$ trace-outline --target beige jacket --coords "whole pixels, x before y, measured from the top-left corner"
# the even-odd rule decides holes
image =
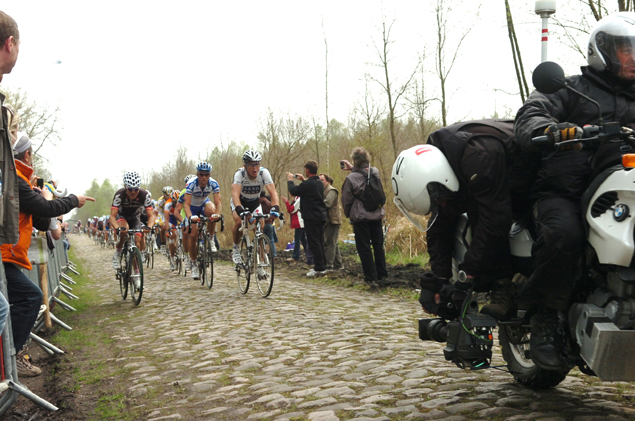
[[[327,210],[327,222],[333,225],[341,225],[342,221],[341,211],[341,207],[339,199],[339,191],[331,185],[330,185],[324,189],[324,202],[326,206]]]

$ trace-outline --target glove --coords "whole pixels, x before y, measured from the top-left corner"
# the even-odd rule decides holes
[[[195,215],[192,215],[190,219],[192,223],[193,221],[194,223],[198,221],[199,219],[199,217]]]
[[[236,206],[235,208],[236,214],[242,218],[242,215],[245,210],[244,209],[242,206]]]
[[[576,139],[580,139],[583,134],[583,129],[575,124],[564,122],[565,123],[552,124],[546,128],[544,132],[549,138],[553,143]]]
[[[451,320],[459,316],[459,312],[453,302],[452,298],[454,291],[454,287],[445,280],[439,278],[431,272],[425,272],[420,278],[421,291],[419,301],[425,310],[447,320]],[[436,293],[440,295],[440,301],[437,305],[435,298]]]
[[[272,206],[271,211],[270,209],[270,214],[275,217],[279,217],[280,213],[279,210],[279,206]]]

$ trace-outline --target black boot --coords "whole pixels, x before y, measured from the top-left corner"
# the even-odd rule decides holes
[[[531,332],[530,345],[530,353],[532,361],[539,367],[546,370],[558,370],[564,367],[564,361],[562,357],[562,351],[558,334],[559,321],[557,310],[549,309],[544,307],[539,309],[537,313],[533,315],[530,321]]]
[[[516,285],[510,279],[504,278],[506,279],[497,280],[493,285],[490,297],[490,303],[482,307],[480,311],[483,314],[489,315],[500,321],[508,320],[514,314],[515,310],[514,299],[517,293]]]

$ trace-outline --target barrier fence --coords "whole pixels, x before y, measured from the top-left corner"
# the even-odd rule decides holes
[[[79,275],[76,266],[69,260],[67,251],[64,244],[65,234],[63,233],[61,239],[53,241],[54,247],[51,251],[48,247],[46,237],[33,237],[29,254],[33,267],[30,271],[22,269],[24,273],[37,285],[41,288],[44,295],[42,308],[30,335],[31,341],[41,347],[47,354],[52,355],[56,353],[62,354],[65,352],[41,338],[36,334],[45,327],[51,327],[53,322],[68,330],[73,329],[50,312],[51,305],[57,305],[68,311],[76,311],[73,307],[60,299],[62,295],[68,299],[73,300],[80,298],[72,293],[75,282],[69,275],[73,273]],[[19,382],[16,361],[16,354],[19,350],[14,349],[11,321],[9,316],[1,337],[0,356],[0,418],[15,401],[19,395],[23,395],[41,407],[55,412],[57,407],[33,393]],[[6,278],[3,265],[0,265],[0,291],[8,300]]]

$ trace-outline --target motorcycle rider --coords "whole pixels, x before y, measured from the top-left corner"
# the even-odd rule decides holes
[[[472,230],[472,241],[460,267],[473,282],[476,291],[492,291],[490,303],[482,308],[481,312],[502,321],[512,315],[514,308],[515,285],[510,281],[513,274],[508,236],[512,221],[512,198],[510,186],[509,165],[513,151],[513,121],[490,119],[457,123],[433,132],[428,139],[428,145],[420,145],[403,152],[397,160],[393,169],[393,189],[395,193],[395,202],[403,213],[411,212],[421,215],[433,213],[428,223],[427,240],[432,272],[441,282],[436,281],[424,275],[422,279],[422,290],[429,289],[435,294],[452,276],[453,232],[462,214],[467,212]],[[435,304],[444,304],[439,302],[426,304],[422,297],[425,311],[438,314]]]
[[[610,147],[595,151],[576,148],[555,152],[551,149],[543,152],[532,195],[536,202],[533,213],[537,230],[537,237],[532,252],[534,259],[534,272],[521,291],[520,298],[535,311],[530,320],[531,332],[530,349],[531,358],[538,367],[548,370],[559,370],[564,364],[562,349],[564,344],[562,336],[558,334],[559,322],[558,311],[566,312],[575,286],[580,277],[585,235],[580,199],[591,181],[593,172],[613,163],[612,159],[620,157]],[[601,116],[597,106],[575,93],[565,89],[552,94],[532,93],[517,114],[515,127],[516,141],[527,150],[532,149],[531,138],[545,134],[554,142],[580,138],[582,134],[581,126],[598,123],[601,118],[635,129],[635,59],[633,55],[635,40],[635,13],[625,12],[610,15],[600,20],[592,30],[588,46],[588,65],[581,68],[582,74],[566,78],[567,83],[576,90],[601,103]]]

